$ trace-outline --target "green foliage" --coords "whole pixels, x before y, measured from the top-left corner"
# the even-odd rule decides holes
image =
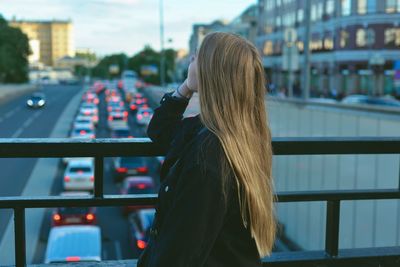
[[[115,54],[107,56],[100,60],[100,62],[93,69],[92,73],[94,77],[105,78],[115,78],[120,77],[122,71],[126,69],[128,58],[125,54],[121,53],[122,54]],[[119,69],[118,73],[114,74],[110,73],[109,69],[111,65],[116,65],[120,68]]]
[[[28,56],[30,53],[29,41],[27,36],[19,29],[8,26],[7,22],[0,14],[0,83],[22,83],[28,81]]]
[[[160,84],[160,74],[154,75],[143,76],[141,73],[141,67],[148,65],[155,65],[158,69],[160,66],[161,53],[154,50],[148,45],[146,45],[143,50],[134,55],[128,59],[125,54],[120,54],[107,56],[102,59],[99,63],[93,70],[93,76],[103,78],[107,78],[120,77],[121,72],[127,69],[135,71],[145,82],[156,84]],[[165,55],[165,65],[166,81],[167,83],[172,81],[172,74],[175,68],[175,62],[176,52],[172,49],[167,49],[164,51]],[[112,76],[109,72],[109,66],[116,63],[119,67],[119,71],[118,75]]]

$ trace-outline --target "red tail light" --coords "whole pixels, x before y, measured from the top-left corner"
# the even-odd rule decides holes
[[[138,113],[137,118],[139,120],[143,119],[143,117],[140,113],[139,115]]]
[[[133,138],[133,136],[128,136],[128,138]]]
[[[138,167],[136,170],[140,173],[147,173],[148,172],[148,168],[146,167]]]
[[[109,107],[107,108],[108,112],[111,112],[112,109],[113,108]]]
[[[90,179],[91,182],[95,181],[94,180],[94,176],[91,176]]]
[[[94,214],[89,213],[89,214],[86,215],[86,220],[89,222],[94,221],[95,217]]]
[[[69,176],[65,176],[64,179],[65,182],[70,182],[71,180]]]
[[[146,184],[140,183],[142,184],[138,184],[135,186],[139,189],[145,189],[146,188]]]
[[[59,222],[61,220],[61,216],[58,214],[54,214],[53,217],[53,219],[55,222]]]
[[[128,116],[128,112],[126,111],[124,111],[123,114],[125,117]]]
[[[94,103],[97,104],[99,103],[99,99],[95,98],[97,99],[94,99]]]
[[[137,108],[136,105],[131,104],[133,105],[130,106],[131,110],[135,110]]]
[[[95,139],[95,135],[93,134],[89,137],[93,139],[94,137]]]
[[[80,135],[82,135],[86,134],[86,131],[85,130],[81,130],[80,133]]]
[[[76,256],[68,256],[70,257],[66,257],[66,261],[69,262],[79,262],[80,261],[80,257]]]
[[[149,116],[149,112],[144,112],[144,116]]]
[[[113,117],[112,116],[108,116],[108,121],[112,121],[113,119]]]
[[[89,111],[85,111],[84,113],[85,115],[89,115],[91,113]]]
[[[128,169],[123,167],[118,167],[120,168],[116,168],[116,171],[119,173],[125,173],[129,170]]]
[[[98,121],[98,116],[94,116],[93,119],[94,121]]]
[[[137,240],[137,246],[139,249],[143,249],[146,248],[147,244],[145,241],[141,240]]]

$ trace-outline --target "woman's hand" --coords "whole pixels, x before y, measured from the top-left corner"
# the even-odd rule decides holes
[[[187,81],[187,86],[191,92],[197,92],[198,88],[198,82],[197,63],[197,55],[196,55],[192,57],[191,60],[188,70],[188,77],[186,81]]]
[[[191,91],[187,85],[187,79],[186,79],[173,94],[173,96],[183,98],[190,99],[192,97],[193,93],[193,91]]]

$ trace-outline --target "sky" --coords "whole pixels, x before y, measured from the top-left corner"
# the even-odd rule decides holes
[[[160,46],[159,23],[159,0],[0,0],[0,13],[9,21],[14,15],[17,19],[42,20],[58,19],[62,20],[71,19],[74,26],[74,42],[76,48],[89,48],[99,55],[123,52],[131,55],[139,51],[147,44],[158,50]],[[165,48],[187,49],[193,23],[209,23],[216,19],[232,20],[249,6],[257,2],[256,0],[164,0]]]

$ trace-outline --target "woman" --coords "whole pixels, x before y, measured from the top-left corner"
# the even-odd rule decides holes
[[[167,154],[161,172],[161,184],[156,215],[149,243],[137,265],[141,267],[169,266],[173,267],[186,266],[261,266],[260,258],[270,254],[273,246],[275,234],[275,223],[273,207],[273,185],[271,173],[271,163],[272,159],[271,138],[264,104],[265,86],[265,77],[259,54],[252,44],[238,36],[226,33],[213,33],[206,36],[199,50],[189,67],[187,80],[173,93],[164,96],[151,121],[148,130],[149,137],[157,144],[166,150]],[[181,119],[193,92],[198,92],[200,103],[200,115],[196,117]]]

